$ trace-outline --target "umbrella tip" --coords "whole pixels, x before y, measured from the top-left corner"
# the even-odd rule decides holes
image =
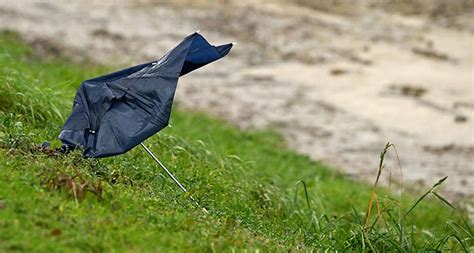
[[[198,30],[194,33],[200,33],[200,30]]]
[[[235,42],[230,43],[233,45],[237,45],[239,43]]]

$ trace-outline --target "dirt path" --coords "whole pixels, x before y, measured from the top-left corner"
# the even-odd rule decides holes
[[[355,179],[374,180],[379,152],[387,141],[397,144],[403,166],[405,181],[431,184],[445,175],[450,176],[445,190],[453,196],[474,196],[474,130],[473,33],[465,29],[444,28],[433,24],[420,17],[405,17],[372,10],[361,16],[345,16],[325,13],[291,4],[282,5],[240,1],[231,5],[223,3],[209,7],[199,3],[184,9],[179,3],[173,5],[153,4],[136,1],[107,4],[96,1],[50,1],[0,0],[0,28],[18,31],[39,50],[63,50],[71,55],[88,57],[103,63],[118,62],[127,65],[157,58],[188,34],[200,29],[213,43],[237,41],[238,45],[224,62],[214,65],[181,80],[176,100],[185,106],[210,112],[233,122],[241,127],[274,127],[285,136],[289,145],[296,150],[337,167]],[[394,168],[393,157],[389,163]]]

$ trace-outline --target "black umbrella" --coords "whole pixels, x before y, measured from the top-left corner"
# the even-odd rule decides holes
[[[168,125],[174,96],[179,77],[225,56],[232,47],[233,43],[216,46],[211,45],[197,32],[188,36],[178,45],[159,60],[135,66],[106,75],[84,81],[77,92],[74,101],[73,110],[60,132],[59,138],[68,149],[75,148],[84,148],[84,157],[106,157],[125,153],[140,143],[145,149],[178,185],[182,190],[187,191],[142,142]]]

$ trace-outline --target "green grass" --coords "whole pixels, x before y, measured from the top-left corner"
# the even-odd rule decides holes
[[[403,198],[383,188],[378,188],[372,211],[366,227],[366,211],[370,198],[375,199],[370,185],[351,181],[322,164],[286,149],[282,137],[271,131],[241,131],[222,121],[200,113],[175,109],[172,115],[171,126],[145,142],[182,182],[209,213],[197,208],[162,172],[140,147],[120,156],[98,160],[82,158],[79,150],[65,155],[53,151],[45,152],[36,147],[44,140],[55,140],[65,118],[70,111],[75,91],[82,80],[107,72],[107,68],[88,64],[75,64],[62,59],[44,60],[38,57],[13,33],[3,32],[0,38],[0,251],[50,252],[73,251],[111,252],[174,251],[220,252],[225,251],[332,251],[386,251],[473,250],[473,234],[462,210],[452,208],[430,191],[426,194],[404,193]],[[376,215],[376,201],[380,207],[380,216]],[[54,141],[52,147],[58,147],[61,143]],[[374,180],[378,172],[374,168]],[[419,195],[424,197],[418,203]]]

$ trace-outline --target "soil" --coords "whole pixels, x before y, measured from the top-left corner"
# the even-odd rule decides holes
[[[376,175],[379,153],[387,141],[395,143],[400,156],[405,184],[428,186],[446,175],[450,177],[443,190],[452,198],[474,196],[474,138],[473,27],[472,4],[464,12],[448,13],[432,7],[430,13],[412,12],[404,5],[397,11],[387,11],[387,6],[356,4],[357,9],[344,6],[327,6],[319,8],[304,1],[216,1],[172,1],[52,1],[0,0],[0,29],[16,30],[28,41],[34,45],[37,52],[58,52],[74,58],[87,58],[102,63],[126,66],[158,58],[189,34],[199,29],[213,44],[238,42],[228,57],[181,79],[176,98],[181,106],[211,113],[245,128],[272,128],[282,133],[290,148],[333,166],[349,176],[359,180],[373,181]],[[388,165],[393,178],[399,178],[395,155],[389,154]]]

